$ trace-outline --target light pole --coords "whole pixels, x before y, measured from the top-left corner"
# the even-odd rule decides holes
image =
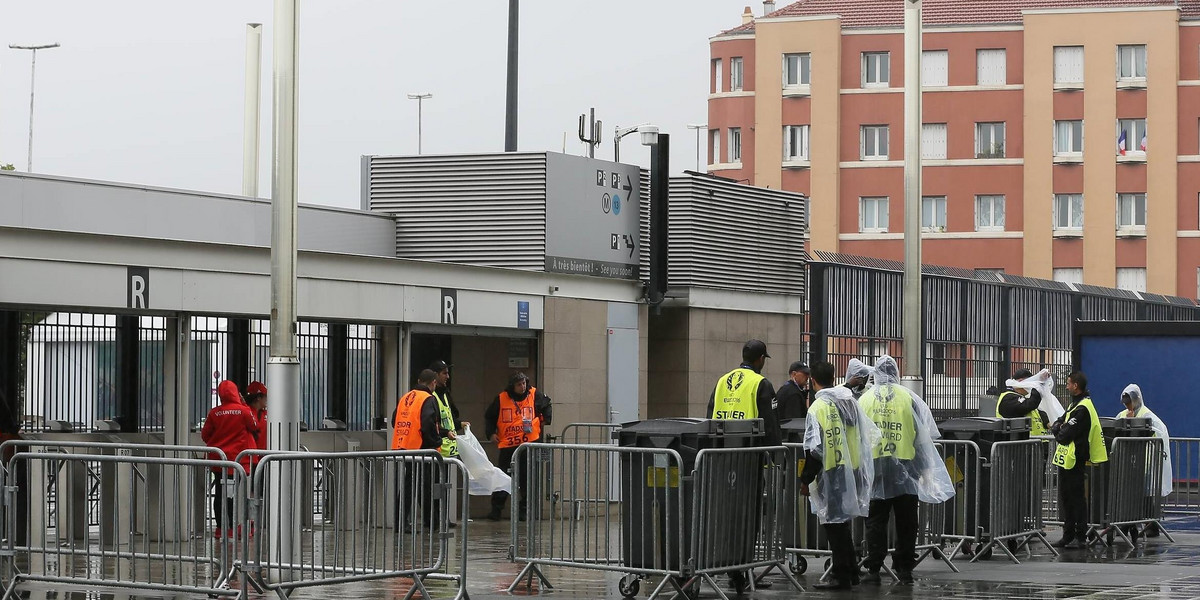
[[[650,187],[650,229],[649,233],[650,251],[650,267],[647,292],[649,305],[655,308],[656,314],[660,314],[660,305],[664,301],[668,286],[668,229],[669,169],[669,135],[659,133],[659,128],[652,126],[646,126],[639,129],[642,144],[651,148]]]
[[[687,128],[696,131],[696,172],[700,172],[700,140],[701,130],[707,130],[707,124],[688,124]]]
[[[32,172],[33,131],[34,113],[34,99],[35,85],[36,63],[36,52],[39,50],[51,49],[61,47],[58,43],[51,44],[26,46],[10,44],[9,49],[26,50],[31,51],[31,80],[28,143],[27,166],[27,172]]]
[[[923,335],[921,305],[922,300],[921,195],[922,182],[921,157],[922,98],[921,93],[922,19],[922,0],[906,0],[904,15],[905,81],[904,104],[905,109],[904,148],[904,259],[902,332],[903,338],[904,365],[901,384],[919,394],[923,394],[922,367],[922,339]]]
[[[432,93],[411,93],[406,95],[410,99],[418,101],[418,154],[422,154],[422,117],[423,101],[432,97]]]
[[[642,124],[630,127],[623,128],[619,126],[615,126],[614,141],[614,162],[619,162],[620,148],[620,143],[623,138],[634,133],[637,133],[640,129],[648,126],[647,122]]]
[[[246,31],[246,49],[243,137],[243,196],[257,198],[258,194],[258,169],[260,144],[259,140],[261,93],[261,23],[248,23]]]

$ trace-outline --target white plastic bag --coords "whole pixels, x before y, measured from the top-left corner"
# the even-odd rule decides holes
[[[462,435],[456,437],[460,459],[466,468],[469,476],[469,494],[474,495],[489,495],[498,491],[511,492],[511,477],[502,470],[494,466],[487,457],[482,446],[472,433],[468,426]]]
[[[1040,410],[1046,414],[1050,423],[1054,422],[1065,413],[1065,409],[1053,393],[1054,385],[1054,379],[1048,369],[1043,369],[1031,377],[1021,380],[1010,379],[1006,381],[1006,386],[1016,389],[1037,389],[1041,396]]]

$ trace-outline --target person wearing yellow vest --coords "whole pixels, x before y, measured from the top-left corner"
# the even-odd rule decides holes
[[[499,450],[497,466],[512,475],[512,460],[517,448],[523,444],[541,442],[544,427],[551,424],[552,414],[551,399],[531,385],[527,376],[518,372],[510,376],[508,387],[495,398],[485,412],[485,432],[489,439],[498,444]],[[529,469],[521,469],[517,483],[520,494],[520,501],[517,507],[520,522],[527,520],[527,500],[526,487]],[[493,493],[491,500],[491,510],[486,518],[493,521],[499,521],[509,493],[501,491]]]
[[[848,589],[859,582],[858,567],[850,527],[854,518],[868,516],[871,499],[871,487],[874,481],[874,468],[870,453],[881,437],[878,428],[864,413],[848,387],[834,387],[835,366],[827,362],[818,362],[811,369],[815,397],[808,411],[804,438],[805,460],[800,476],[802,495],[810,496],[812,509],[825,531],[831,554],[832,567],[830,580],[814,585],[816,589]]]
[[[1085,547],[1088,516],[1087,500],[1085,492],[1086,465],[1107,462],[1107,452],[1098,415],[1088,392],[1086,375],[1077,370],[1067,377],[1067,390],[1072,395],[1066,413],[1052,424],[1051,431],[1057,443],[1052,462],[1060,468],[1059,483],[1059,506],[1063,524],[1063,537],[1052,545],[1062,548]]]
[[[439,413],[439,424],[442,431],[454,432],[455,435],[444,437],[439,452],[443,457],[458,457],[456,434],[471,424],[460,420],[460,413],[449,394],[450,366],[446,361],[438,360],[432,363],[429,368],[436,373],[436,379],[431,391],[437,402]]]
[[[1031,422],[1031,436],[1037,436],[1047,435],[1047,415],[1038,409],[1043,398],[1037,389],[1031,389],[1008,387],[999,396],[996,407],[996,417],[1003,418],[1021,418],[1028,417]],[[1033,374],[1029,369],[1023,368],[1013,374],[1013,379],[1020,380],[1031,378]]]
[[[769,356],[765,343],[753,338],[743,345],[741,365],[718,379],[708,401],[706,412],[710,419],[725,420],[762,419],[765,434],[764,445],[773,446],[783,443],[775,405],[776,393],[772,383],[761,374]]]
[[[916,544],[919,502],[940,503],[954,496],[954,485],[932,441],[941,437],[928,406],[919,395],[901,385],[898,365],[892,357],[884,355],[877,360],[873,371],[875,386],[865,391],[859,400],[864,413],[880,430],[881,438],[872,451],[875,479],[871,488],[872,499],[866,525],[867,556],[863,564],[867,571],[863,581],[867,583],[881,583],[880,572],[889,548],[888,537],[889,521],[894,522],[896,535],[892,557],[892,570],[900,584],[913,584],[913,571],[916,566]]]
[[[427,368],[418,375],[417,385],[399,400],[394,414],[390,450],[428,450],[441,448],[444,437],[454,438],[454,431],[443,431],[439,425],[440,420],[437,399],[431,394],[437,374]],[[425,467],[432,465],[422,465],[415,468],[406,468],[403,485],[397,480],[398,494],[404,494],[397,506],[402,507],[404,520],[396,519],[406,530],[412,527],[413,502],[419,495],[424,508],[423,519],[426,526],[430,525],[439,508],[431,499],[433,470]]]

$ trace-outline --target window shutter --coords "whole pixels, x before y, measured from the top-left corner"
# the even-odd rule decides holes
[[[989,49],[977,51],[977,85],[1007,85],[1006,68],[1006,49]]]
[[[944,50],[932,50],[922,52],[922,86],[931,87],[943,87],[948,85],[948,51]]]
[[[934,124],[923,124],[922,131],[922,158],[927,159],[945,159],[947,155],[946,151],[947,139],[947,124],[940,123]]]

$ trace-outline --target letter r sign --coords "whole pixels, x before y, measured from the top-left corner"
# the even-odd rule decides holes
[[[457,316],[457,290],[442,288],[441,293],[440,320],[441,324],[452,325],[456,325],[458,321]]]
[[[149,286],[149,269],[144,267],[127,267],[127,307],[133,309],[149,309],[149,304],[150,293]]]

